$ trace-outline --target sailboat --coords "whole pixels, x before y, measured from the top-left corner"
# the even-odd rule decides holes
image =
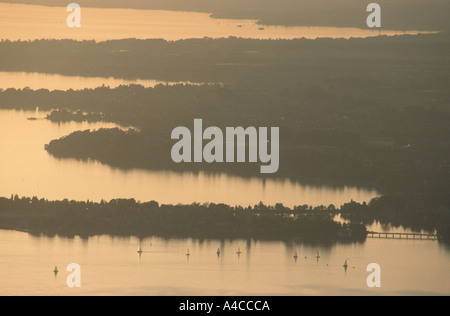
[[[320,259],[320,255],[318,250],[317,253],[316,259]]]
[[[190,251],[191,250],[187,249],[186,256],[190,257],[188,256],[190,256]]]
[[[348,267],[348,261],[346,260],[344,265],[343,266],[346,270]]]
[[[221,252],[219,247],[217,251],[217,256],[220,256]]]
[[[296,262],[297,262],[297,261],[299,257],[297,251],[295,251],[294,258]]]
[[[137,253],[142,254],[143,251],[142,250],[140,245],[137,252]]]
[[[56,265],[54,270],[55,271],[53,271],[55,275],[58,274],[59,270],[58,272],[58,269]]]
[[[242,253],[240,249],[240,247],[239,247],[237,252],[235,252],[239,255],[243,254]]]

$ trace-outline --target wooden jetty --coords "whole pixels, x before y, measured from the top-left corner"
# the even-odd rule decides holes
[[[392,239],[413,240],[431,240],[435,241],[439,239],[437,235],[432,234],[410,233],[400,233],[378,232],[367,232],[367,237],[369,238],[386,239]]]

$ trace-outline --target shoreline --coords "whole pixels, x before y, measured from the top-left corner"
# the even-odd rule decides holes
[[[273,206],[267,206],[261,203],[252,207],[233,207],[223,204],[164,205],[154,201],[146,202],[137,202],[133,199],[114,199],[108,202],[104,201],[99,203],[63,200],[59,201],[49,201],[44,199],[19,197],[17,195],[10,198],[0,198],[0,229],[20,231],[38,235],[74,237],[88,237],[100,235],[123,236],[174,238],[187,238],[220,240],[251,239],[257,240],[314,243],[332,243],[336,242],[351,243],[364,242],[368,236],[367,226],[372,222],[377,220],[381,223],[400,224],[376,214],[377,204],[384,205],[389,198],[374,199],[369,205],[351,202],[338,209],[331,207],[302,207],[288,208],[280,204]],[[449,215],[448,211],[443,210],[440,212],[424,211],[421,216],[405,218],[402,227],[407,228],[407,223],[422,222],[421,230],[430,231],[435,227],[439,242],[449,243],[450,229],[444,225]],[[427,226],[422,216],[432,223],[441,223],[434,227]],[[335,221],[336,215],[340,215],[345,222]],[[430,214],[434,215],[435,219],[430,219]],[[393,205],[399,201],[392,201]]]
[[[129,1],[125,4],[99,2],[78,0],[82,8],[94,9],[115,10],[160,11],[182,13],[205,14],[215,20],[232,20],[253,22],[260,26],[272,27],[325,27],[358,28],[362,29],[366,26],[362,21],[360,12],[365,12],[367,4],[363,4],[355,9],[352,2],[336,5],[332,2],[324,5],[315,5],[299,3],[288,4],[289,8],[275,13],[274,9],[281,9],[275,4],[266,3],[262,6],[254,7],[244,1],[241,11],[232,10],[233,2],[228,5],[221,3],[211,3],[207,5],[202,4],[190,3],[176,1],[172,4],[162,1],[154,3],[146,3]],[[384,9],[387,5],[389,10],[393,11],[408,23],[400,23],[396,21],[384,21],[383,29],[388,22],[387,29],[407,32],[422,29],[422,31],[449,31],[450,27],[439,14],[438,21],[432,19],[421,21],[410,20],[401,14],[412,13],[405,0],[405,4],[397,4],[391,7],[389,3],[382,3]],[[56,0],[43,0],[44,4],[37,4],[32,0],[16,0],[16,2],[6,1],[0,3],[12,5],[33,6],[52,8],[63,8],[67,7]],[[316,14],[312,20],[311,16],[317,10],[322,10],[319,19]],[[442,6],[439,10],[446,10]],[[413,7],[418,4],[414,2]]]

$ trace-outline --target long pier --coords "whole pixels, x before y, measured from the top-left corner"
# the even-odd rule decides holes
[[[390,239],[411,240],[430,240],[435,241],[439,239],[438,235],[431,234],[409,233],[400,233],[372,232],[368,232],[367,235],[368,238],[386,239]]]

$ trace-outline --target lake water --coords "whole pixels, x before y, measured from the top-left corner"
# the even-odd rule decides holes
[[[53,157],[44,150],[44,144],[79,130],[117,127],[115,124],[101,123],[78,123],[74,122],[59,124],[43,119],[32,121],[26,119],[31,117],[44,118],[49,112],[32,112],[9,110],[0,110],[0,147],[3,153],[0,157],[0,196],[8,197],[12,194],[31,197],[36,196],[49,199],[65,199],[101,201],[101,199],[128,198],[144,201],[154,200],[163,203],[177,204],[204,203],[209,202],[248,206],[262,202],[272,205],[280,202],[289,207],[306,204],[313,205],[325,205],[334,204],[339,206],[353,199],[358,202],[369,201],[379,194],[374,190],[345,186],[340,187],[314,186],[288,180],[245,178],[223,174],[191,173],[180,173],[165,171],[132,170],[126,171],[109,167],[97,162],[83,162],[72,159],[60,160]]]
[[[166,84],[170,85],[181,84],[194,84],[189,82],[165,82],[153,80],[129,80],[113,78],[95,77],[66,76],[64,75],[39,73],[19,72],[0,72],[0,87],[3,89],[11,88],[20,89],[29,88],[33,90],[46,89],[51,91],[56,90],[66,91],[71,89],[74,90],[93,89],[104,86],[108,86],[112,89],[122,85],[133,85],[131,84],[141,85],[145,87],[154,87],[159,84]]]
[[[240,240],[227,241],[149,238],[145,239],[98,236],[87,239],[35,236],[22,232],[0,230],[0,295],[418,295],[450,295],[450,249],[435,241],[391,240],[368,239],[365,243],[308,246],[300,243],[267,242]],[[78,130],[117,127],[108,123],[71,123],[58,124],[42,119],[31,121],[29,117],[44,118],[48,112],[0,110],[0,196],[8,197],[12,194],[50,199],[94,200],[121,198],[132,198],[143,201],[155,200],[161,203],[182,204],[211,202],[245,206],[263,202],[271,205],[280,202],[289,207],[302,204],[319,205],[334,204],[338,206],[353,199],[358,202],[369,201],[379,194],[373,190],[346,186],[338,187],[308,185],[288,180],[249,179],[221,174],[160,172],[141,170],[120,170],[93,161],[57,160],[44,150],[44,144]],[[102,40],[128,38],[163,38],[169,40],[210,37],[215,38],[231,36],[262,39],[277,38],[281,39],[330,37],[337,38],[363,37],[379,35],[414,34],[418,32],[377,31],[348,28],[258,26],[255,21],[215,19],[204,13],[82,8],[82,26],[79,30],[66,27],[67,9],[0,3],[0,39],[16,40],[51,39]],[[58,90],[93,88],[103,85],[113,87],[123,84],[137,83],[150,87],[160,82],[146,80],[133,82],[110,78],[86,78],[30,73],[0,73],[0,88],[24,88]],[[382,288],[370,290],[366,284],[368,273],[365,268],[371,263],[379,263],[382,270]],[[69,289],[66,285],[66,266],[75,262],[81,266],[81,289]],[[404,231],[400,228],[384,227],[378,224],[368,229],[377,230]],[[141,257],[135,252],[140,244],[143,250]],[[345,272],[343,265],[347,259],[350,268]],[[59,269],[59,275],[52,274],[55,264]],[[297,251],[300,258],[296,263],[293,257]],[[315,257],[318,250],[321,257],[318,262]],[[239,258],[235,252],[240,248],[242,253]],[[215,254],[218,248],[222,251],[220,257]],[[191,256],[186,258],[186,249],[190,250]]]
[[[411,241],[369,239],[363,244],[339,244],[331,246],[310,246],[292,243],[248,241],[244,240],[226,241],[170,240],[155,238],[140,240],[136,238],[117,238],[102,236],[80,239],[37,237],[22,232],[0,231],[0,295],[203,295],[354,295],[450,295],[450,251],[435,241]],[[366,280],[370,273],[365,270],[370,263],[378,263],[381,268],[381,288],[371,289],[367,287]],[[81,269],[81,288],[68,288],[65,282],[70,273],[65,268],[72,263],[78,264]],[[300,258],[296,263],[293,257],[296,250]],[[60,273],[55,277],[53,270],[56,265]],[[349,267],[347,271],[342,266],[347,259]],[[141,244],[143,252],[139,257],[137,250]],[[318,263],[315,257],[318,250],[321,257]],[[219,258],[216,253],[219,247],[222,252]],[[239,247],[242,252],[239,258],[236,252]],[[188,248],[191,254],[189,258],[185,255]]]
[[[189,239],[169,240],[154,238],[145,239],[98,236],[89,239],[34,236],[23,232],[0,231],[0,295],[361,295],[450,294],[449,279],[450,250],[435,241],[378,240],[369,238],[364,244],[343,244],[310,246],[299,243],[265,242],[240,240],[228,241],[201,241]],[[29,112],[0,109],[0,147],[3,153],[0,157],[0,195],[8,197],[12,194],[58,199],[95,200],[122,197],[133,197],[144,201],[155,200],[163,203],[220,202],[247,205],[262,201],[269,205],[280,201],[289,206],[300,204],[341,204],[350,200],[367,201],[378,194],[374,191],[349,187],[333,188],[322,186],[315,187],[289,181],[250,179],[221,175],[162,172],[153,172],[141,170],[122,171],[94,162],[81,162],[73,160],[58,160],[47,154],[43,146],[51,140],[77,130],[116,126],[108,123],[78,123],[56,124],[46,120],[29,121],[29,117],[45,117],[47,112]],[[382,289],[369,289],[366,285],[366,266],[371,263],[379,263],[382,269]],[[66,266],[75,262],[81,266],[81,288],[71,289],[66,286]],[[346,259],[350,266],[347,273],[342,266]],[[56,264],[61,272],[55,277],[53,270]],[[292,256],[297,251],[300,257],[297,264]],[[143,254],[139,257],[136,250],[142,244]],[[318,250],[321,256],[319,262],[314,258]],[[239,258],[235,252],[240,248],[243,253]],[[185,254],[187,249],[191,250],[189,260]],[[221,256],[217,258],[216,251],[221,248]],[[375,225],[376,230],[383,228]]]
[[[112,9],[82,8],[81,19],[81,28],[68,28],[66,21],[69,14],[64,7],[51,7],[0,3],[0,39],[19,40],[50,39],[66,39],[103,41],[113,39],[135,38],[139,39],[160,38],[168,40],[176,40],[192,38],[226,38],[232,36],[236,37],[262,39],[283,39],[306,38],[313,39],[321,37],[341,38],[364,37],[383,35],[417,34],[417,31],[404,32],[400,31],[360,29],[353,28],[260,26],[253,20],[214,19],[205,13],[150,10]]]

